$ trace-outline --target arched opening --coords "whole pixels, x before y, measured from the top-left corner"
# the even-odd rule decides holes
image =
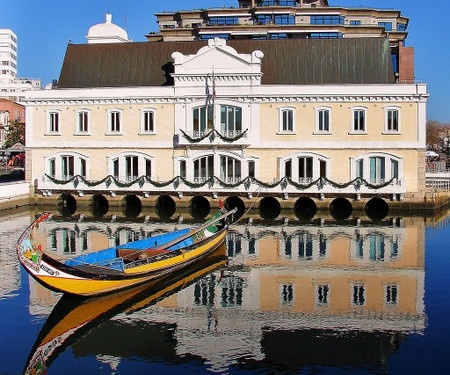
[[[107,199],[107,198],[100,194],[97,194],[92,197],[92,204],[91,208],[93,216],[96,217],[101,217],[105,215],[108,212],[109,208],[109,203]]]
[[[347,199],[343,198],[337,198],[332,201],[332,202],[330,206],[330,212],[333,218],[337,220],[343,220],[349,218],[351,214],[353,209],[351,204]]]
[[[266,197],[261,200],[259,208],[260,214],[261,217],[265,219],[272,220],[278,217],[281,211],[281,206],[277,199],[273,197]]]
[[[72,215],[76,212],[77,204],[76,200],[72,195],[68,194],[64,194],[60,196],[60,201],[58,204],[58,210],[61,216],[68,217]]]
[[[232,197],[228,197],[225,201],[225,208],[228,210],[232,210],[237,207],[237,210],[235,214],[234,213],[234,218],[235,220],[239,218],[244,214],[245,210],[245,205],[243,201],[239,197],[235,196],[230,196]]]
[[[176,210],[176,204],[173,198],[168,195],[162,195],[158,197],[156,208],[158,216],[162,219],[166,219],[170,218],[175,212]]]
[[[389,212],[389,207],[386,201],[380,198],[371,198],[367,203],[365,207],[365,211],[368,217],[372,219],[373,220],[381,220],[385,218],[388,214]]]
[[[313,218],[316,213],[317,209],[317,207],[315,203],[311,198],[307,197],[300,197],[296,202],[294,206],[294,211],[296,216],[300,219],[309,220]]]
[[[204,197],[202,196],[194,196],[191,201],[190,212],[193,218],[200,220],[204,219],[210,212],[210,204],[208,200]]]
[[[141,213],[142,209],[142,204],[140,199],[135,195],[129,195],[125,196],[125,204],[124,215],[127,217],[132,218],[136,217]]]

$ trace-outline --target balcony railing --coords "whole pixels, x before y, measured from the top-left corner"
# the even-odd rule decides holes
[[[148,194],[173,193],[195,193],[208,194],[212,192],[247,193],[255,192],[264,189],[264,193],[285,194],[302,194],[306,193],[319,194],[406,194],[406,185],[403,179],[392,179],[383,183],[375,184],[360,178],[344,183],[339,183],[323,178],[304,182],[286,177],[277,179],[270,183],[264,182],[252,177],[240,178],[196,177],[191,179],[178,176],[168,181],[154,180],[146,176],[142,176],[134,180],[126,182],[112,176],[108,176],[98,181],[90,181],[80,176],[76,176],[70,180],[58,180],[45,174],[37,180],[37,189],[45,195],[49,195],[53,192],[65,192],[82,194],[99,192]]]

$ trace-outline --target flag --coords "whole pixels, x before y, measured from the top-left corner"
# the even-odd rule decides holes
[[[208,82],[208,76],[206,76],[205,79],[206,89],[205,87],[206,99],[206,106],[210,105],[211,96],[210,93]]]
[[[212,80],[213,92],[213,102],[215,102],[216,97],[216,93],[215,78],[214,69],[213,72]]]

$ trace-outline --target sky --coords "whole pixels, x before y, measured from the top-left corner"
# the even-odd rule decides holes
[[[69,39],[73,43],[86,43],[86,36],[90,27],[96,24],[105,22],[105,15],[109,10],[113,17],[113,23],[127,29],[129,37],[135,42],[146,41],[145,34],[159,30],[154,13],[168,11],[238,6],[237,0],[168,0],[164,1],[154,0],[0,0],[0,28],[11,28],[18,37],[18,77],[23,78],[39,78],[44,85],[58,78]],[[450,124],[450,45],[447,27],[450,4],[450,0],[329,0],[330,6],[356,7],[364,7],[401,10],[402,14],[410,19],[408,29],[409,34],[405,45],[415,49],[415,76],[417,81],[427,83],[430,96],[427,107],[427,119]]]

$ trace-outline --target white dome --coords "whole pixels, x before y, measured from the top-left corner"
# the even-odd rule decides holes
[[[86,37],[89,43],[108,43],[129,42],[128,36],[126,31],[122,28],[112,23],[112,15],[108,13],[106,15],[106,22],[94,25],[90,28]]]

